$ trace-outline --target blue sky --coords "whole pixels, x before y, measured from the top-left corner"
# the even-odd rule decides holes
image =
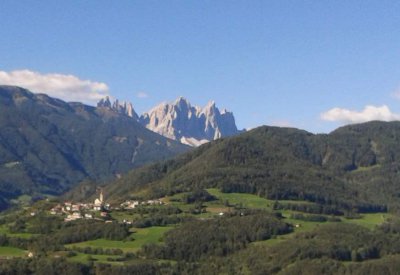
[[[371,119],[395,120],[400,118],[400,1],[299,1],[187,1],[121,1],[28,1],[2,0],[0,4],[0,84],[21,83],[38,92],[54,93],[63,99],[93,102],[97,95],[109,94],[116,98],[133,102],[136,112],[141,113],[163,101],[172,101],[179,96],[185,96],[192,104],[203,106],[210,100],[216,100],[217,106],[233,111],[239,128],[250,128],[261,125],[288,125],[316,132],[327,132],[344,123],[365,121]],[[66,83],[57,94],[60,82]]]

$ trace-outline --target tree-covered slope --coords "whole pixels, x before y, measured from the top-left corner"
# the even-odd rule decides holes
[[[271,127],[261,127],[238,136],[213,142],[172,160],[158,163],[133,171],[124,177],[109,185],[107,191],[111,199],[118,200],[132,196],[145,195],[154,197],[201,188],[217,187],[226,192],[238,192],[253,193],[271,199],[298,199],[333,205],[350,210],[372,211],[388,206],[392,207],[400,202],[399,174],[400,132],[400,122],[372,122],[363,124],[343,127],[329,134],[315,135],[298,129]]]
[[[7,199],[15,197],[21,194],[33,194],[42,193],[59,194],[67,190],[73,185],[87,178],[100,181],[110,179],[131,169],[152,161],[169,158],[189,148],[176,142],[165,138],[148,130],[132,119],[128,117],[103,108],[96,108],[77,103],[68,103],[40,94],[34,94],[22,88],[7,86],[0,86],[0,200],[4,204]]]

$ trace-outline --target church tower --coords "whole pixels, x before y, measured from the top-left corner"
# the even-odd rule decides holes
[[[103,190],[102,188],[100,194],[99,199],[102,204],[104,203],[104,199]]]

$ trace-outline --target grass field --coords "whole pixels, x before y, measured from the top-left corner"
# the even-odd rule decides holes
[[[266,199],[253,194],[239,193],[222,193],[219,189],[211,188],[206,190],[212,195],[218,198],[221,202],[228,201],[232,205],[238,204],[242,204],[244,207],[248,208],[267,209],[271,209],[273,205],[274,201],[272,200]],[[281,200],[277,201],[282,204],[313,204],[315,203],[304,201]]]
[[[365,167],[360,166],[355,170],[351,171],[352,175],[353,174],[361,172],[364,172],[373,170],[381,167],[381,165],[379,164],[374,164],[376,165]]]
[[[294,219],[288,218],[294,211],[287,210],[289,211],[283,211],[283,216],[286,217],[284,221],[295,225],[299,223],[300,227],[295,227],[293,232],[285,235],[280,235],[275,238],[263,241],[254,242],[252,245],[260,245],[273,246],[278,244],[284,241],[294,237],[297,233],[313,231],[312,230],[319,226],[323,226],[333,222],[313,222]],[[361,218],[357,219],[347,219],[342,217],[341,220],[342,223],[350,223],[359,225],[367,228],[371,230],[382,223],[391,216],[391,214],[383,213],[374,213],[370,214],[362,214]]]
[[[23,238],[27,239],[30,238],[36,234],[26,233],[11,233],[8,228],[7,226],[3,225],[1,226],[0,227],[0,234],[4,234],[9,236],[12,237],[16,237]]]
[[[111,241],[113,240],[100,239],[66,245],[70,248],[74,246],[79,247],[90,247],[108,249],[106,248],[120,249],[125,252],[135,252],[141,248],[145,244],[152,243],[156,243],[160,242],[164,233],[173,228],[174,227],[148,227],[150,228],[135,229],[135,232],[131,236],[135,239],[132,241]]]
[[[26,256],[27,252],[21,249],[16,248],[12,247],[4,247],[0,246],[0,257],[22,257]]]
[[[111,213],[111,217],[115,219],[120,222],[121,222],[125,219],[130,221],[141,218],[140,217],[140,214],[134,213],[133,213],[130,211],[114,211]]]
[[[178,207],[183,211],[189,211],[193,206],[194,205],[184,203],[180,201],[176,201],[179,200],[180,200],[188,193],[179,193],[172,196],[163,198],[162,201],[167,204],[170,205]]]
[[[391,217],[391,214],[385,213],[373,213],[371,214],[361,214],[361,218],[359,219],[350,219],[342,218],[342,222],[350,223],[355,224],[362,226],[363,226],[369,229],[373,229],[378,225],[382,224],[385,220]]]
[[[295,232],[303,232],[310,231],[321,224],[329,223],[327,222],[316,222],[300,220],[289,218],[292,213],[296,213],[294,211],[290,211],[289,210],[285,211],[278,211],[282,213],[285,218],[284,221],[293,225],[299,225],[299,227],[295,227]]]

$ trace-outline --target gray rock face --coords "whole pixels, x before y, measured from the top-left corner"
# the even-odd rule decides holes
[[[185,98],[181,97],[172,103],[162,103],[148,112],[143,114],[139,120],[142,125],[155,132],[170,138],[192,146],[197,146],[209,141],[217,139],[222,137],[231,136],[239,133],[235,123],[234,117],[232,113],[225,110],[221,112],[216,106],[214,101],[210,102],[203,108],[192,106]]]
[[[117,112],[118,113],[126,115],[136,120],[140,119],[139,118],[137,114],[134,110],[133,105],[129,102],[122,102],[120,103],[118,99],[111,103],[110,98],[107,96],[106,98],[102,99],[97,103],[97,107],[100,108],[106,108]]]
[[[216,106],[214,101],[209,102],[204,108],[193,106],[183,97],[178,98],[174,103],[162,103],[150,110],[139,117],[134,110],[131,103],[120,103],[117,99],[113,104],[107,96],[97,104],[97,108],[105,108],[133,118],[150,130],[169,138],[191,146],[198,146],[207,142],[223,137],[231,136],[239,133],[235,123],[234,117],[232,113],[225,110],[220,111]]]

